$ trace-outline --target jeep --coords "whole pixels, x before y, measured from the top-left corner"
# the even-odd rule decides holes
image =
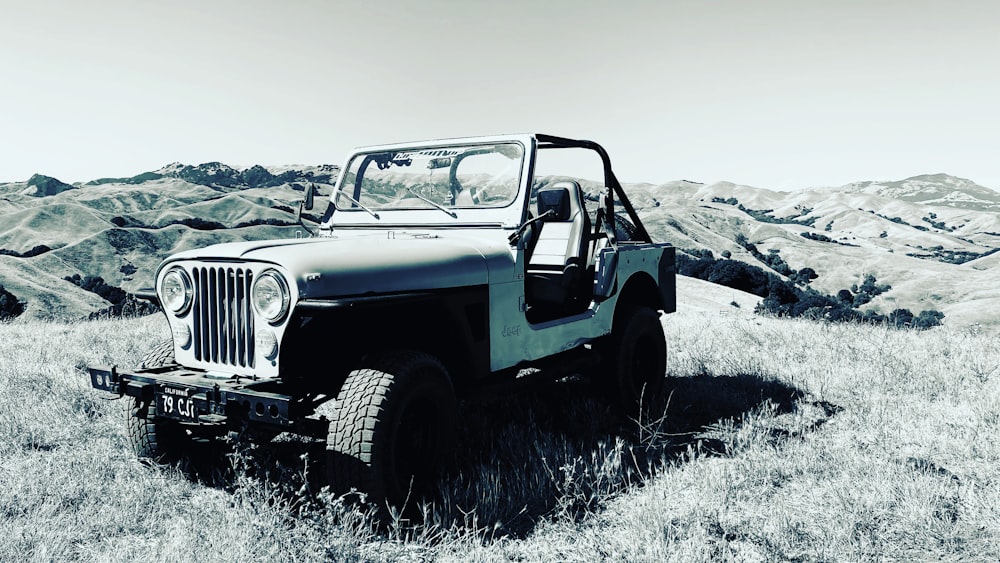
[[[396,144],[356,149],[346,160],[315,232],[293,239],[219,244],[170,256],[156,269],[154,287],[141,294],[161,305],[173,338],[154,349],[134,370],[100,365],[89,369],[93,387],[121,396],[127,403],[127,433],[137,455],[155,459],[180,458],[198,441],[239,434],[263,441],[288,432],[326,443],[326,475],[334,490],[362,492],[376,503],[396,505],[433,483],[457,436],[459,398],[493,393],[530,375],[553,377],[587,373],[625,412],[637,408],[664,385],[667,348],[659,315],[675,311],[674,247],[653,242],[612,170],[608,153],[597,143],[534,133]],[[547,154],[574,152],[590,157],[600,178],[541,174]],[[312,208],[316,189],[309,185],[298,211]]]

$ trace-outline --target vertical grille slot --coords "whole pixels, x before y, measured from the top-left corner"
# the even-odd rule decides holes
[[[254,367],[254,336],[253,316],[250,310],[250,288],[253,278],[252,272],[242,268],[230,266],[226,267],[199,267],[192,269],[196,301],[193,308],[194,322],[194,357],[200,361],[240,367]]]

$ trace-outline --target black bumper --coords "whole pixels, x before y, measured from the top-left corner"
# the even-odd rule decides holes
[[[183,422],[213,426],[244,426],[249,423],[274,427],[287,431],[303,434],[326,433],[323,429],[313,428],[320,421],[304,418],[313,411],[302,401],[288,395],[254,388],[271,382],[255,382],[247,378],[219,379],[208,376],[205,372],[172,366],[123,372],[114,367],[96,366],[88,368],[92,385],[96,389],[124,396],[134,397],[143,402],[159,401],[164,394],[181,399],[184,405]],[[160,417],[180,419],[180,415],[161,412]]]

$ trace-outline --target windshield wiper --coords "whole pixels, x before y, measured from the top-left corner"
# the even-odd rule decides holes
[[[415,191],[409,187],[405,187],[406,191],[425,202],[440,210],[444,212],[453,218],[457,218],[458,214],[450,210],[436,202],[423,196]]]
[[[341,197],[343,197],[347,199],[354,204],[374,217],[375,219],[380,220],[380,216],[375,212],[368,208],[352,197],[348,195],[343,191],[337,191],[335,197],[335,201]]]

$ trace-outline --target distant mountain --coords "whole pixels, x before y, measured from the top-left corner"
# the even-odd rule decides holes
[[[53,196],[58,194],[67,190],[75,189],[75,186],[62,182],[55,178],[39,174],[35,174],[27,181],[25,189],[20,193],[27,195],[37,197]]]
[[[849,193],[863,193],[928,205],[939,205],[978,210],[1000,210],[1000,192],[981,186],[970,180],[944,174],[914,176],[903,180],[886,182],[872,181],[857,182],[843,186],[839,190]]]
[[[339,167],[332,165],[267,167],[256,165],[245,168],[235,168],[219,162],[210,162],[197,165],[186,165],[179,163],[172,163],[154,171],[147,172],[128,178],[104,178],[86,182],[87,186],[109,184],[139,184],[149,181],[165,178],[176,178],[195,184],[213,187],[236,188],[260,188],[273,187],[294,182],[308,182],[331,183],[336,177]]]

